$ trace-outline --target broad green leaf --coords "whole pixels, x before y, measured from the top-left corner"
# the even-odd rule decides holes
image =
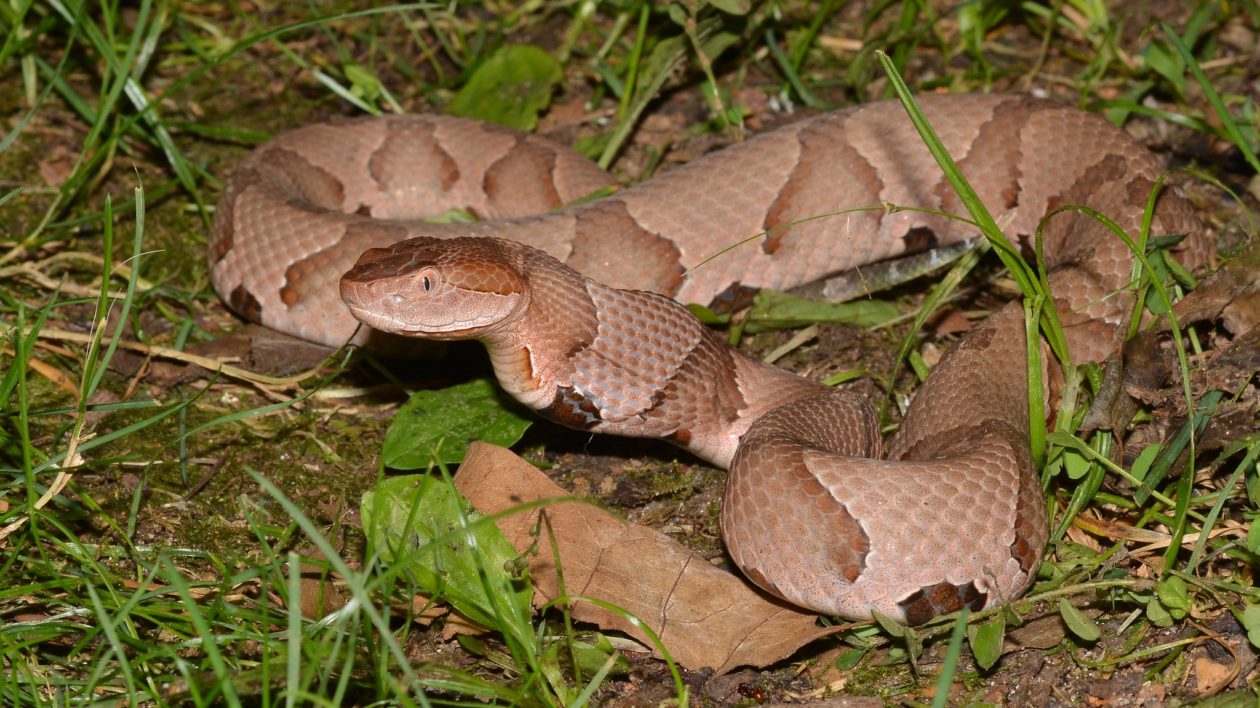
[[[1245,542],[1247,549],[1254,554],[1260,554],[1260,525],[1253,520],[1248,529]]]
[[[485,641],[480,638],[470,635],[461,633],[456,636],[456,640],[463,649],[471,654],[480,657],[485,657],[488,653]]]
[[[833,663],[834,667],[842,671],[850,669],[857,665],[867,653],[869,649],[859,648],[851,648],[840,653]]]
[[[906,358],[907,363],[913,371],[918,381],[921,382],[926,381],[931,372],[920,351],[916,349],[909,352]]]
[[[1256,648],[1260,648],[1260,605],[1247,605],[1243,612],[1242,623],[1247,632],[1249,642]]]
[[[710,61],[715,61],[728,49],[739,44],[743,39],[739,34],[731,32],[721,31],[714,34],[702,43],[702,50]]]
[[[546,653],[553,662],[557,661],[567,664],[575,658],[579,668],[585,676],[589,676],[600,670],[610,657],[615,657],[608,673],[615,676],[623,676],[629,674],[631,668],[627,659],[612,644],[603,634],[597,634],[588,641],[576,640],[569,642],[559,641],[549,644]]]
[[[386,433],[382,449],[382,460],[387,467],[400,470],[429,469],[438,464],[454,464],[462,461],[469,443],[480,440],[507,447],[517,442],[532,422],[508,405],[504,394],[489,379],[477,379],[442,390],[417,392],[399,411]]]
[[[526,581],[512,577],[507,570],[519,555],[493,523],[475,523],[481,516],[445,479],[426,475],[407,475],[388,478],[362,497],[360,510],[365,534],[384,563],[398,567],[423,593],[443,598],[465,616],[486,626],[499,626],[530,615],[531,589]]]
[[[896,620],[886,615],[876,612],[872,613],[873,618],[884,631],[895,637],[905,637],[910,631],[907,627]]]
[[[1101,637],[1101,630],[1087,617],[1082,613],[1065,598],[1061,598],[1058,603],[1059,612],[1069,630],[1078,637],[1087,642],[1093,642]]]
[[[1157,598],[1153,597],[1146,604],[1145,609],[1145,613],[1147,617],[1155,626],[1163,628],[1171,627],[1174,623],[1172,616],[1169,612]]]
[[[750,333],[772,329],[792,328],[821,322],[851,324],[864,327],[882,324],[901,315],[893,303],[877,300],[865,300],[836,304],[815,301],[780,292],[762,291],[756,295],[746,321],[745,331]]]
[[[1135,460],[1131,468],[1131,473],[1136,480],[1140,483],[1144,479],[1152,464],[1162,449],[1162,444],[1158,443],[1154,443],[1145,447]]]
[[[1069,478],[1073,480],[1078,480],[1084,477],[1089,471],[1092,464],[1090,459],[1076,450],[1065,450],[1062,457],[1065,469]]]
[[[543,49],[532,45],[506,45],[499,49],[481,64],[447,106],[446,111],[454,115],[485,120],[525,131],[533,130],[537,124],[539,113],[549,105],[553,91],[564,75],[559,62]]]
[[[1159,601],[1169,612],[1174,619],[1182,619],[1190,612],[1192,602],[1187,584],[1178,576],[1170,576],[1156,583],[1156,591]]]
[[[751,0],[708,0],[709,4],[725,13],[740,16],[746,15],[751,9]]]
[[[644,101],[649,100],[675,69],[687,56],[690,50],[686,37],[682,35],[673,35],[665,38],[657,42],[640,68],[635,85],[631,89],[637,97],[642,97]],[[672,9],[677,5],[671,5],[670,17],[681,25],[686,22],[685,12],[679,21]]]
[[[1186,66],[1184,61],[1178,53],[1165,42],[1161,40],[1153,40],[1143,53],[1147,66],[1168,81],[1180,93],[1185,91],[1185,74]]]
[[[1002,654],[1005,629],[1005,618],[1000,612],[996,617],[983,623],[970,625],[967,632],[970,647],[979,667],[986,670],[994,666]]]
[[[1071,479],[1075,480],[1084,477],[1089,471],[1092,465],[1088,445],[1070,434],[1061,432],[1049,432],[1047,436],[1047,442],[1065,448],[1059,458],[1063,467]]]
[[[700,320],[703,324],[711,326],[720,325],[728,325],[732,319],[731,313],[718,313],[704,305],[692,303],[686,305],[688,310]]]
[[[667,9],[667,13],[672,22],[683,27],[690,18],[685,8],[679,3],[671,3]]]
[[[348,63],[343,66],[343,73],[350,82],[352,94],[369,102],[375,102],[381,95],[382,85],[378,77],[360,64],[354,63]]]

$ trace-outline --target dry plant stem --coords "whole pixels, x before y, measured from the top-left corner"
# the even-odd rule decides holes
[[[1171,543],[1171,535],[1147,529],[1141,529],[1126,525],[1106,524],[1085,516],[1077,516],[1072,525],[1093,535],[1116,540],[1143,542],[1148,544],[1130,551],[1136,553],[1165,548]],[[1241,538],[1246,536],[1247,528],[1237,524],[1231,525],[1227,524],[1215,529],[1209,534],[1209,538],[1215,538],[1223,535],[1234,536]],[[1182,546],[1191,547],[1202,537],[1200,533],[1185,534],[1182,540]]]
[[[250,383],[267,393],[275,393],[279,390],[292,390],[299,384],[319,374],[319,368],[313,369],[288,377],[273,377],[249,371],[209,357],[205,357],[171,348],[128,340],[122,340],[117,343],[122,348],[139,353],[184,362],[236,379]],[[87,344],[93,340],[91,335],[83,333],[57,329],[43,329],[37,335],[42,339],[47,339]],[[100,341],[104,344],[111,344],[114,340],[110,337],[102,337]]]
[[[74,296],[96,298],[100,293],[99,287],[85,286],[62,279],[56,279],[47,274],[51,267],[66,262],[80,262],[99,270],[104,260],[99,256],[84,252],[72,251],[59,253],[39,261],[25,262],[0,268],[0,279],[22,277],[45,289],[67,293]],[[131,277],[131,268],[123,263],[115,266],[114,273],[125,280]],[[137,278],[137,287],[150,290],[154,285],[143,278]],[[106,296],[112,299],[122,299],[126,294],[122,291],[112,291]]]

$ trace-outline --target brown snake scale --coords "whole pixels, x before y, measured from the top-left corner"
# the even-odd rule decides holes
[[[730,471],[721,520],[728,551],[750,580],[794,604],[829,614],[867,618],[873,610],[914,624],[963,607],[988,608],[1016,597],[1030,586],[1047,543],[1047,508],[1029,450],[1023,311],[1013,302],[977,326],[936,366],[884,452],[872,406],[859,398],[766,365],[726,346],[676,302],[707,302],[733,286],[785,289],[916,248],[953,243],[974,234],[961,223],[921,212],[870,210],[805,221],[807,217],[885,202],[966,213],[897,103],[878,103],[794,122],[594,202],[559,208],[611,183],[610,177],[567,149],[494,126],[446,117],[402,116],[313,125],[280,136],[249,155],[231,180],[220,204],[210,250],[214,287],[238,312],[271,327],[330,346],[368,338],[367,329],[354,336],[358,319],[382,331],[436,339],[481,339],[504,389],[548,418],[582,430],[667,439]],[[1023,96],[941,95],[919,99],[930,122],[1009,237],[1026,247],[1042,216],[1064,204],[1087,204],[1135,235],[1145,201],[1163,168],[1152,155],[1098,116]],[[1097,361],[1115,352],[1130,305],[1131,254],[1112,234],[1089,217],[1064,212],[1048,222],[1045,248],[1052,290],[1075,361]],[[1192,269],[1210,262],[1213,247],[1183,197],[1166,187],[1158,201],[1152,234],[1187,234],[1177,254]],[[430,224],[418,219],[460,206],[484,220],[469,224]],[[701,260],[763,230],[770,233],[702,265]]]

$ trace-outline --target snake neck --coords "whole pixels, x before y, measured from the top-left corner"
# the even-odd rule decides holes
[[[740,439],[751,423],[773,408],[829,390],[820,384],[752,359],[728,346],[682,305],[659,294],[607,287],[591,280],[541,252],[523,247],[522,267],[531,291],[528,305],[514,323],[483,339],[501,385],[506,391],[544,417],[573,429],[635,437],[652,437],[668,440],[719,466],[728,466]]]

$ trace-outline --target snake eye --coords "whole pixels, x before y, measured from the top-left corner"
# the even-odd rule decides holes
[[[430,292],[437,287],[439,280],[438,274],[432,268],[427,268],[420,273],[420,283],[425,293]]]

